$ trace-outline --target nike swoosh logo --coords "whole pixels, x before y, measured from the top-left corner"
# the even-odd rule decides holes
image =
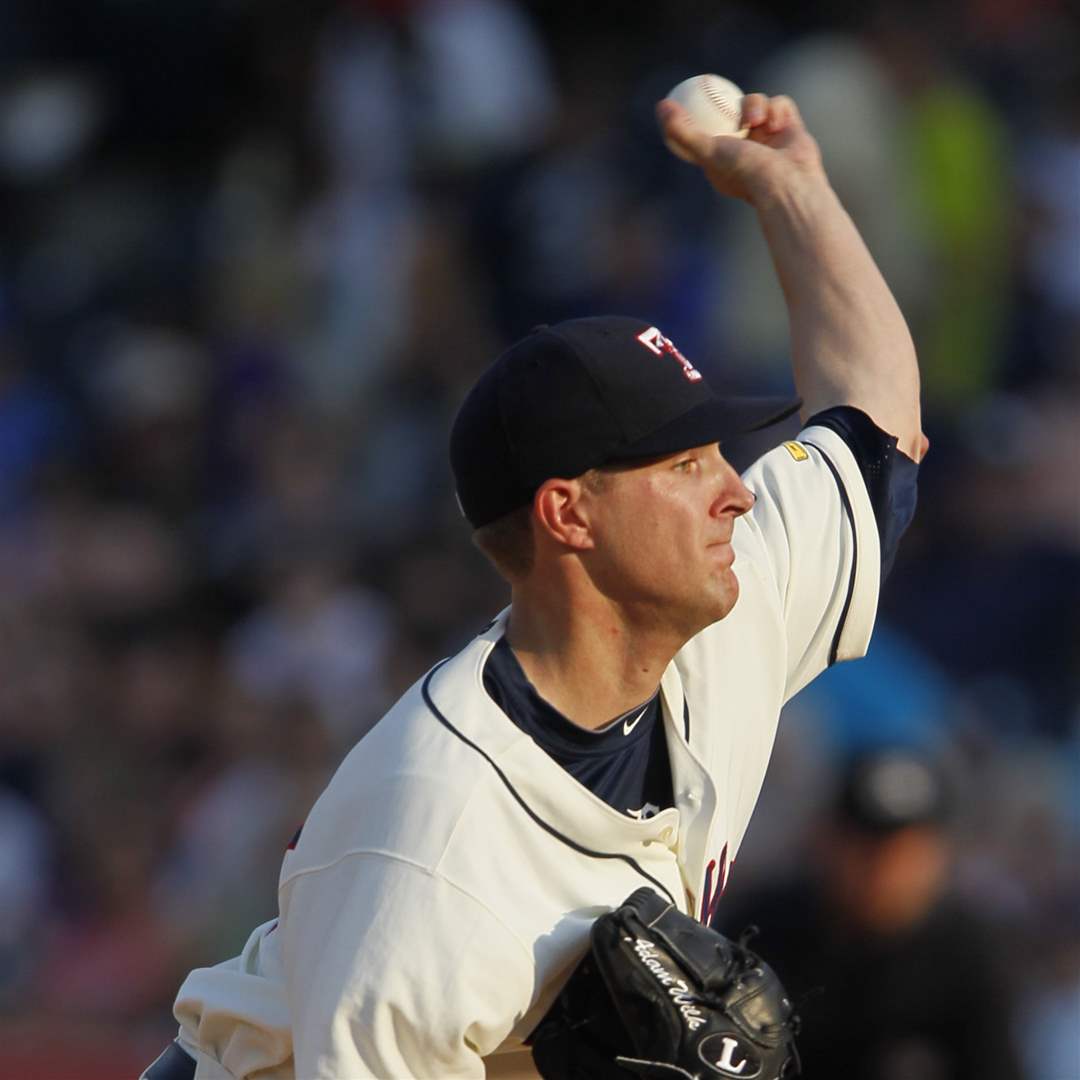
[[[623,724],[623,731],[624,735],[629,735],[634,729],[645,714],[648,707],[647,705],[633,720],[626,720]]]

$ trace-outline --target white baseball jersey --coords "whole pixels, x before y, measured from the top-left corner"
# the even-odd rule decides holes
[[[869,641],[879,592],[880,558],[877,528],[862,476],[848,445],[833,431],[816,425],[757,461],[743,477],[758,501],[736,524],[733,542],[741,594],[730,615],[690,640],[664,672],[660,693],[676,805],[642,821],[621,814],[578,783],[497,707],[483,687],[484,661],[505,630],[506,612],[461,652],[422,678],[352,750],[314,807],[298,842],[284,859],[279,885],[280,919],[255,930],[238,958],[188,976],[176,1002],[181,1044],[198,1060],[197,1078],[240,1078],[483,1077],[486,1057],[519,1050],[584,954],[592,921],[645,883],[668,895],[681,909],[707,921],[719,897],[761,789],[782,704],[833,660],[862,656]]]

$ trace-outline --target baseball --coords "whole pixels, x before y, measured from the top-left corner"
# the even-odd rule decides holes
[[[696,126],[708,135],[745,137],[748,129],[740,127],[742,109],[743,91],[730,80],[715,74],[701,74],[685,80],[674,87],[666,96],[676,101],[685,108]],[[665,140],[674,153],[685,160],[691,160],[681,150],[669,141]]]

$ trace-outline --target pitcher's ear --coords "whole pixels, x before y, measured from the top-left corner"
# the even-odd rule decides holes
[[[589,525],[588,515],[582,504],[583,485],[579,479],[552,478],[545,481],[535,493],[533,505],[538,530],[558,543],[575,550],[589,550],[595,545]]]

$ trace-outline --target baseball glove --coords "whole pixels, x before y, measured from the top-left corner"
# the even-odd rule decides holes
[[[630,1080],[634,1077],[709,1080],[720,1077],[744,1080],[786,1080],[800,1073],[794,1041],[798,1020],[777,976],[746,944],[747,934],[737,943],[683,914],[647,886],[634,892],[618,909],[597,919],[592,930],[590,951],[531,1038],[535,1067],[548,1080]]]

